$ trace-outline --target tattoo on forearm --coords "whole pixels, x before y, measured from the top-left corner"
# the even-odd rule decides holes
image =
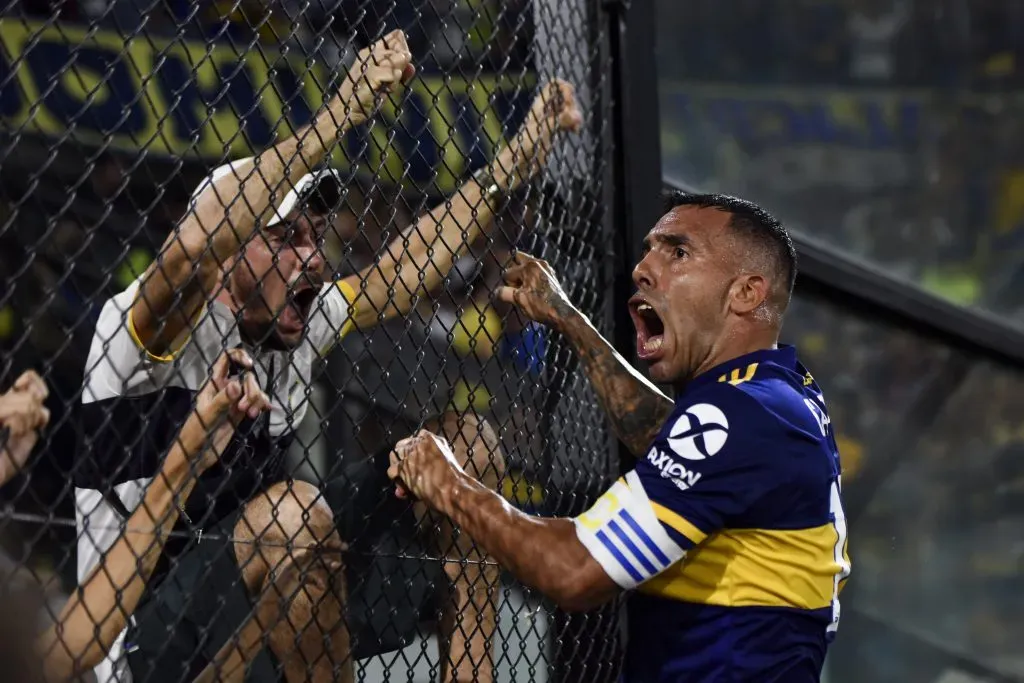
[[[603,407],[610,419],[616,436],[636,455],[641,455],[648,448],[671,413],[674,403],[640,377],[628,364],[595,330],[583,321],[573,322],[574,329],[567,330],[569,337],[582,361],[588,376]]]

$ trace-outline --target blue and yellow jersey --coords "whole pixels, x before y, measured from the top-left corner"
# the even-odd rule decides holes
[[[823,395],[790,346],[746,355],[699,376],[676,398],[676,408],[645,457],[576,521],[577,535],[613,580],[625,589],[637,589],[628,601],[629,635],[624,681],[631,683],[738,681],[809,683],[819,681],[827,646],[839,625],[839,592],[850,571],[846,522],[840,495],[840,461]]]

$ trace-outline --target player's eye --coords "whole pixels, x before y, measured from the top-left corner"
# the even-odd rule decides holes
[[[685,249],[681,247],[676,247],[674,251],[674,256],[678,259],[684,258],[688,255]]]

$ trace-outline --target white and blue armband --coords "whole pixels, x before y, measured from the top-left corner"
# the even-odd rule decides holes
[[[659,521],[637,474],[631,471],[606,491],[590,509],[574,519],[577,537],[617,585],[627,590],[632,589],[667,569],[684,557],[687,551],[671,539]]]

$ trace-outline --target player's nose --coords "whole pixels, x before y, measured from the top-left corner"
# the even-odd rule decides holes
[[[632,274],[633,283],[641,290],[650,289],[654,287],[655,281],[653,269],[649,261],[649,255],[641,259],[634,268]]]

